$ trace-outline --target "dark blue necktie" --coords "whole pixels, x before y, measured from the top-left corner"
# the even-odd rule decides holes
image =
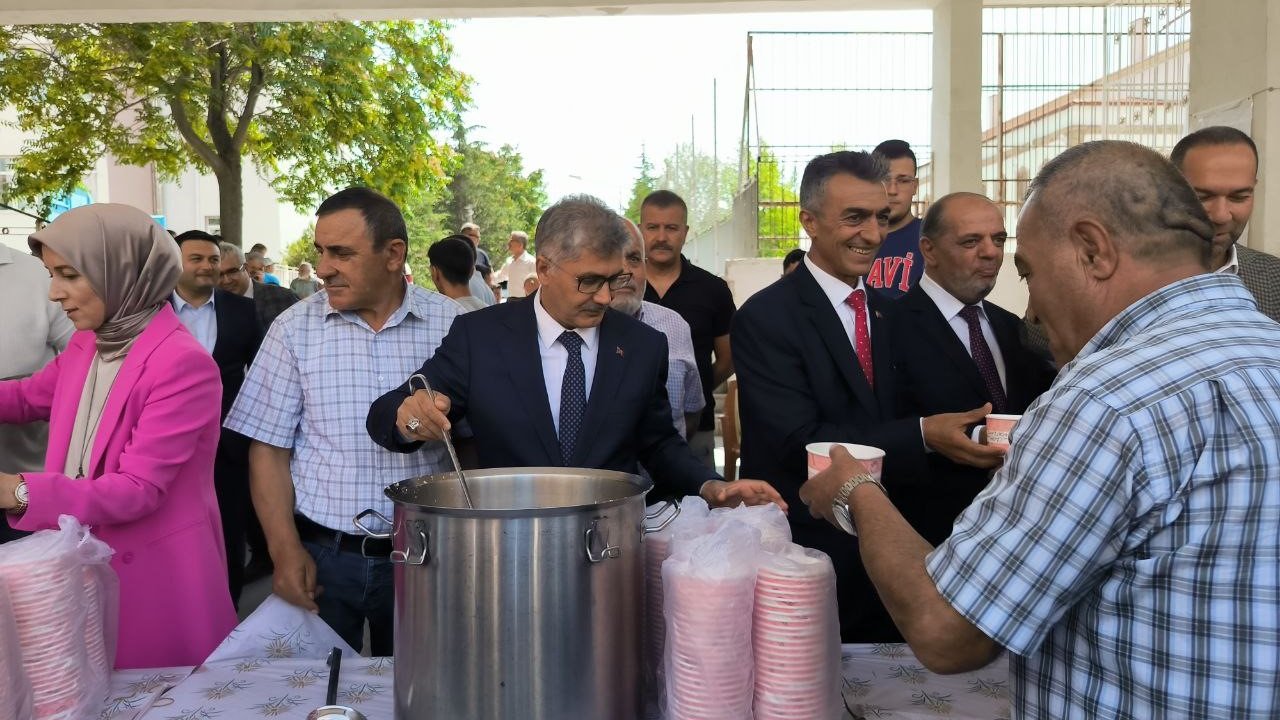
[[[582,358],[581,350],[584,341],[576,332],[566,331],[560,335],[559,341],[567,350],[568,356],[562,382],[559,415],[559,442],[562,464],[567,466],[572,460],[576,441],[585,412],[586,401],[585,380],[585,368]]]

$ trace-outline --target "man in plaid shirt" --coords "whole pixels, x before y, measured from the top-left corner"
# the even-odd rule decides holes
[[[449,463],[444,446],[438,443],[411,455],[389,452],[372,443],[362,425],[370,403],[398,384],[435,351],[462,308],[443,295],[406,283],[403,273],[408,234],[401,211],[393,201],[367,188],[352,186],[328,198],[318,207],[315,234],[318,273],[326,288],[289,308],[272,324],[224,425],[250,438],[250,481],[254,507],[263,527],[274,568],[272,591],[287,602],[319,614],[352,648],[360,649],[367,620],[372,655],[393,654],[394,600],[390,541],[367,539],[352,526],[353,517],[369,508],[391,517],[394,506],[382,491],[387,484],[443,470]]]
[[[1280,325],[1263,316],[1239,278],[1208,273],[1213,228],[1196,196],[1170,163],[1142,146],[1106,140],[1077,146],[1048,163],[1033,183],[1019,222],[1015,262],[1062,369],[1054,386],[1029,409],[1015,430],[1005,466],[958,520],[953,535],[935,550],[912,531],[878,487],[862,480],[847,453],[801,490],[812,512],[829,517],[847,507],[860,536],[861,557],[895,621],[922,662],[940,673],[976,669],[1007,648],[1011,654],[1011,704],[1016,718],[1275,717],[1280,711],[1280,355]]]

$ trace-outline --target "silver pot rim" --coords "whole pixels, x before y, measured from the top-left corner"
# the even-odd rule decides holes
[[[508,467],[465,471],[468,482],[479,481],[492,477],[518,475],[578,475],[591,478],[621,480],[633,485],[635,492],[629,495],[608,500],[546,507],[520,508],[471,508],[431,505],[406,499],[401,496],[410,490],[429,485],[457,484],[458,480],[455,473],[447,472],[410,478],[384,487],[384,495],[397,506],[429,513],[460,517],[483,518],[509,518],[574,514],[589,510],[615,507],[632,501],[638,496],[642,498],[653,486],[653,481],[639,475],[617,471],[564,467]]]

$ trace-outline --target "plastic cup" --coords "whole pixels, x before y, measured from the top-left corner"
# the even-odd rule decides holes
[[[1022,416],[1021,415],[989,414],[986,418],[986,441],[989,446],[1008,448],[1010,432]]]
[[[882,449],[869,446],[847,443],[819,442],[806,445],[808,461],[808,477],[811,478],[831,465],[830,450],[833,445],[839,445],[845,448],[863,467],[876,481],[880,481],[885,453]]]

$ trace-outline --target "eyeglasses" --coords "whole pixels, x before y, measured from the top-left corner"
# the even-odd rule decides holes
[[[629,285],[634,274],[630,272],[621,272],[607,277],[596,274],[580,275],[575,277],[578,292],[589,295],[593,295],[606,285],[613,291],[619,290]],[[544,255],[543,257],[550,265],[564,271],[564,268]]]
[[[235,267],[226,269],[222,269],[220,272],[223,274],[233,274],[241,272],[245,270],[245,266],[243,263]]]
[[[888,177],[884,182],[887,187],[896,184],[902,186],[907,186],[914,185],[918,182],[918,178],[911,176],[900,175]]]

